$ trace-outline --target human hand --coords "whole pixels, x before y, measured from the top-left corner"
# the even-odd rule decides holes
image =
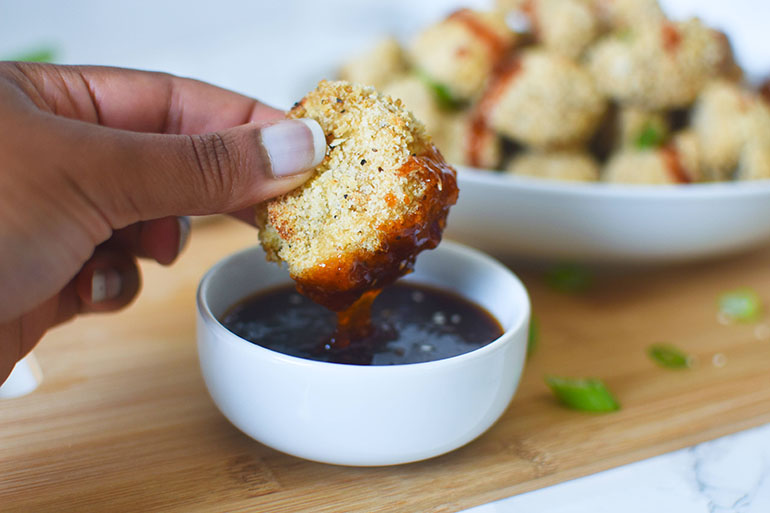
[[[252,205],[295,188],[308,178],[310,169],[322,161],[326,147],[322,131],[315,121],[284,121],[284,113],[246,97],[204,83],[163,74],[101,67],[76,67],[0,62],[0,340],[0,384],[49,328],[66,321],[80,313],[112,311],[126,306],[137,295],[140,281],[136,257],[145,257],[170,265],[186,240],[187,223],[176,216],[230,213],[250,221]]]

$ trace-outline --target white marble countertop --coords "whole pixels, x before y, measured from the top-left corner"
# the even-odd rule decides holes
[[[8,57],[46,45],[56,49],[58,62],[109,65],[161,70],[202,79],[249,94],[283,108],[312,87],[319,78],[333,74],[334,64],[385,33],[404,37],[458,5],[488,4],[483,0],[447,0],[378,2],[286,0],[279,2],[224,1],[220,2],[140,0],[121,2],[39,0],[0,3],[0,56]],[[770,512],[770,424],[692,447],[468,510],[475,513],[547,511],[552,512],[652,511],[699,512]],[[728,3],[721,0],[667,0],[671,13],[690,14],[694,5],[708,22],[727,29],[741,27],[732,40],[748,68],[759,73],[770,61],[770,44],[756,45],[751,41],[769,41],[764,33],[770,25],[770,1],[738,0]]]
[[[546,512],[553,513],[589,512],[596,513],[621,511],[625,513],[672,512],[683,513],[770,513],[770,425],[765,425],[670,453],[466,510],[466,513],[507,513]]]

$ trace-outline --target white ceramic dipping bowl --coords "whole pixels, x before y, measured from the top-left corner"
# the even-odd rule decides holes
[[[430,362],[387,366],[365,366],[319,362],[286,355],[250,343],[227,330],[218,320],[234,303],[256,292],[292,282],[286,271],[265,260],[263,251],[257,247],[242,251],[220,261],[202,278],[197,297],[197,335],[200,364],[206,385],[217,407],[237,428],[261,443],[288,454],[325,463],[360,466],[393,465],[434,457],[465,445],[488,429],[504,412],[517,387],[525,359],[530,311],[529,298],[521,282],[504,266],[480,252],[455,243],[443,242],[437,249],[420,254],[414,272],[403,279],[458,293],[484,307],[499,320],[505,332],[500,338],[467,354]]]

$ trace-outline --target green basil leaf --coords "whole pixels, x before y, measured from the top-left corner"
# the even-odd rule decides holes
[[[573,264],[560,264],[550,269],[546,274],[546,283],[552,288],[561,292],[578,293],[583,292],[589,289],[593,280],[592,273],[586,268]]]
[[[648,348],[648,355],[654,362],[663,367],[676,369],[689,368],[690,366],[690,359],[687,354],[670,344],[662,344],[654,344]]]
[[[561,403],[572,409],[589,412],[607,412],[619,410],[620,405],[606,386],[600,379],[592,378],[569,378],[553,376],[547,376],[545,380],[550,389]]]
[[[648,122],[644,127],[635,140],[635,146],[639,149],[645,149],[656,148],[662,145],[665,139],[665,135],[663,131],[652,123]]]
[[[752,322],[757,320],[760,316],[762,312],[762,302],[758,294],[753,290],[749,288],[739,288],[725,293],[720,296],[718,301],[720,313],[732,320],[744,322]]]
[[[430,88],[432,93],[440,107],[446,110],[458,110],[463,107],[464,103],[463,101],[455,97],[447,86],[435,80],[423,71],[417,71],[417,75],[426,86]]]

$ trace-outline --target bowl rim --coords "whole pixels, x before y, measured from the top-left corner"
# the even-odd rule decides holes
[[[335,372],[364,373],[378,373],[421,372],[428,371],[436,367],[454,367],[481,358],[515,340],[515,334],[528,329],[531,311],[531,301],[525,287],[516,274],[492,257],[480,251],[454,241],[444,240],[433,251],[447,251],[459,254],[464,258],[480,259],[483,264],[508,275],[514,287],[508,294],[516,304],[514,315],[507,330],[503,325],[504,331],[499,337],[481,347],[456,356],[423,362],[388,365],[362,365],[317,361],[289,355],[260,346],[243,339],[226,328],[213,313],[208,302],[204,299],[215,274],[221,269],[248,252],[263,253],[261,246],[257,245],[240,250],[219,260],[205,273],[199,284],[196,294],[196,307],[198,315],[208,330],[220,340],[261,357],[276,359],[283,364],[313,368],[320,370],[331,369]],[[526,346],[526,337],[521,337],[521,344]],[[290,277],[286,276],[286,283],[291,283]],[[277,265],[276,272],[281,272]]]
[[[693,199],[706,199],[734,197],[770,196],[770,179],[750,181],[711,182],[684,184],[641,185],[598,182],[572,182],[546,179],[535,177],[510,175],[498,170],[492,170],[463,166],[454,166],[460,171],[459,176],[462,181],[497,187],[513,187],[528,193],[536,193],[578,197],[583,196],[592,198],[601,197],[610,197],[614,199],[672,200]]]

